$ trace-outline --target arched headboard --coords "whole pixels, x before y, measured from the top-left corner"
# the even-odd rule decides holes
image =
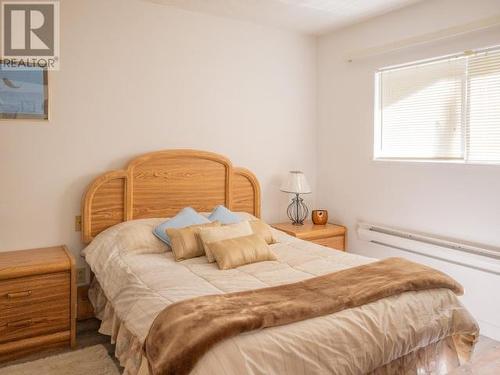
[[[182,208],[190,206],[200,212],[209,212],[217,205],[222,204],[234,211],[244,211],[260,217],[260,186],[254,174],[247,169],[233,167],[229,159],[221,155],[204,151],[182,149],[153,152],[138,157],[129,162],[125,169],[108,172],[96,178],[88,187],[83,197],[82,210],[82,241],[88,243],[99,233],[109,227],[124,221],[135,219],[173,216]]]

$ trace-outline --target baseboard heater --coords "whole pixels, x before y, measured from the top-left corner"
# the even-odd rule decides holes
[[[367,223],[359,223],[357,231],[360,239],[376,244],[444,261],[451,263],[500,275],[500,248],[491,247],[424,234]]]

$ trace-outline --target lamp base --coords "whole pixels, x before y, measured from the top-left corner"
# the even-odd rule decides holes
[[[308,209],[302,198],[300,198],[299,194],[295,194],[295,196],[292,200],[291,204],[288,206],[287,211],[288,218],[291,220],[293,225],[299,226],[304,224],[304,221],[308,215]]]

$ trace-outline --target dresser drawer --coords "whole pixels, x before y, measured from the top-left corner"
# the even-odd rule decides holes
[[[329,247],[334,249],[341,250],[345,250],[345,245],[344,236],[333,236],[335,237],[331,237],[318,239],[311,240],[311,242],[313,242],[317,244]]]
[[[12,279],[0,282],[0,324],[0,343],[69,329],[70,325],[70,272],[65,272]]]
[[[50,274],[40,275],[18,278],[0,281],[0,310],[10,309],[18,307],[24,307],[35,304],[56,300],[67,300],[70,292],[70,272],[61,272]]]

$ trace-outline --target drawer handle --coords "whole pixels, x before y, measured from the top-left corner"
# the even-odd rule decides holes
[[[29,291],[15,292],[11,293],[7,293],[7,298],[12,299],[26,297],[31,296],[32,292],[31,290],[27,290]]]
[[[7,323],[7,327],[24,327],[31,326],[33,323],[32,319],[25,319],[27,320],[22,320],[13,322],[9,322]]]

